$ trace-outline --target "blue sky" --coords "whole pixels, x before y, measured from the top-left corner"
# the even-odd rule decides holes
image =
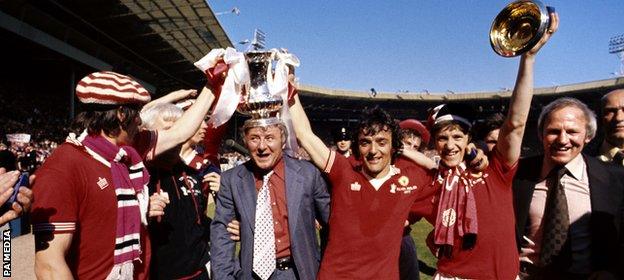
[[[252,38],[254,28],[261,28],[267,35],[266,47],[285,47],[299,57],[302,64],[296,72],[301,83],[332,88],[367,91],[373,87],[379,92],[415,91],[446,92],[490,91],[513,87],[519,58],[503,58],[495,54],[489,45],[488,32],[493,19],[509,1],[478,0],[456,0],[442,1],[426,0],[368,1],[341,1],[319,0],[315,1],[207,0],[214,12],[226,11],[238,6],[241,15],[225,14],[217,17],[233,43]],[[583,1],[579,0],[552,0],[544,3],[555,7],[560,16],[560,29],[540,52],[536,65],[535,86],[551,86],[612,78],[620,65],[617,56],[608,52],[608,40],[613,36],[624,34],[624,0]]]

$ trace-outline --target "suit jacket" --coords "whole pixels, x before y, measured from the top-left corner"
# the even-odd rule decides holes
[[[249,161],[244,164],[222,173],[221,184],[217,198],[215,216],[211,226],[211,264],[213,279],[253,279],[253,240],[255,221],[255,212],[257,193],[255,186],[253,174],[253,162]],[[291,246],[291,254],[298,272],[300,279],[315,279],[317,274],[320,260],[320,250],[318,245],[315,224],[315,218],[326,225],[329,215],[329,204],[330,200],[326,184],[319,170],[309,162],[297,160],[284,156],[285,172],[285,183],[288,217],[288,224]],[[230,239],[230,234],[226,230],[227,224],[234,219],[240,220],[240,265],[236,264],[234,257],[235,242]]]
[[[624,169],[619,169],[613,165],[605,164],[594,158],[583,155],[586,164],[589,184],[591,205],[590,227],[591,235],[591,260],[592,271],[605,270],[616,272],[624,266],[624,219]],[[543,156],[521,159],[518,170],[513,181],[514,201],[516,220],[516,236],[519,249],[523,242],[522,236],[527,234],[527,228],[529,217],[529,210],[535,185],[539,179],[543,161]],[[554,263],[568,264],[571,259],[569,249],[564,248]],[[564,264],[564,267],[550,268],[559,271],[566,268]]]

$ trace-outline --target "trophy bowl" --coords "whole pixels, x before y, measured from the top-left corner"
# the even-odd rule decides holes
[[[538,0],[519,0],[509,4],[498,14],[493,23],[489,32],[491,46],[496,53],[504,57],[512,57],[520,55],[531,49],[539,41],[546,31],[550,23],[548,8]]]
[[[265,119],[273,117],[279,112],[283,104],[282,97],[271,94],[267,83],[268,75],[273,75],[272,70],[273,55],[272,52],[260,51],[251,51],[245,53],[247,64],[249,68],[250,80],[249,88],[245,88],[242,96],[243,100],[238,106],[237,111],[245,115],[251,116],[252,119]]]

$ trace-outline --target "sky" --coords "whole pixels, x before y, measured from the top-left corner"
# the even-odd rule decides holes
[[[259,28],[267,34],[266,48],[286,48],[300,58],[301,65],[296,72],[300,83],[328,88],[367,91],[374,87],[377,92],[397,92],[401,91],[441,93],[456,92],[495,91],[513,87],[520,57],[504,58],[494,53],[490,46],[488,34],[493,20],[509,1],[487,0],[392,0],[384,1],[318,0],[314,1],[250,0],[206,0],[215,13],[225,12],[237,7],[240,11],[239,15],[228,13],[216,16],[234,45],[241,51],[246,47],[237,43],[252,38],[254,29]],[[624,0],[552,0],[543,2],[549,6],[554,6],[560,17],[559,30],[538,55],[535,67],[535,87],[547,87],[613,78],[620,69],[619,57],[609,53],[608,43],[611,37],[624,34]]]

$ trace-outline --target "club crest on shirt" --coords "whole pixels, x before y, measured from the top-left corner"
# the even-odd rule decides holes
[[[448,227],[454,225],[456,221],[456,213],[454,209],[453,208],[449,208],[444,211],[443,210],[442,219],[442,225],[446,227]]]
[[[402,176],[397,180],[398,182],[401,186],[405,187],[409,184],[409,180],[407,176]]]
[[[357,182],[355,182],[350,185],[352,186],[350,186],[352,191],[360,191],[361,189],[361,185]]]
[[[101,190],[102,190],[109,186],[109,185],[106,179],[101,177],[98,177],[97,185],[98,185]]]

